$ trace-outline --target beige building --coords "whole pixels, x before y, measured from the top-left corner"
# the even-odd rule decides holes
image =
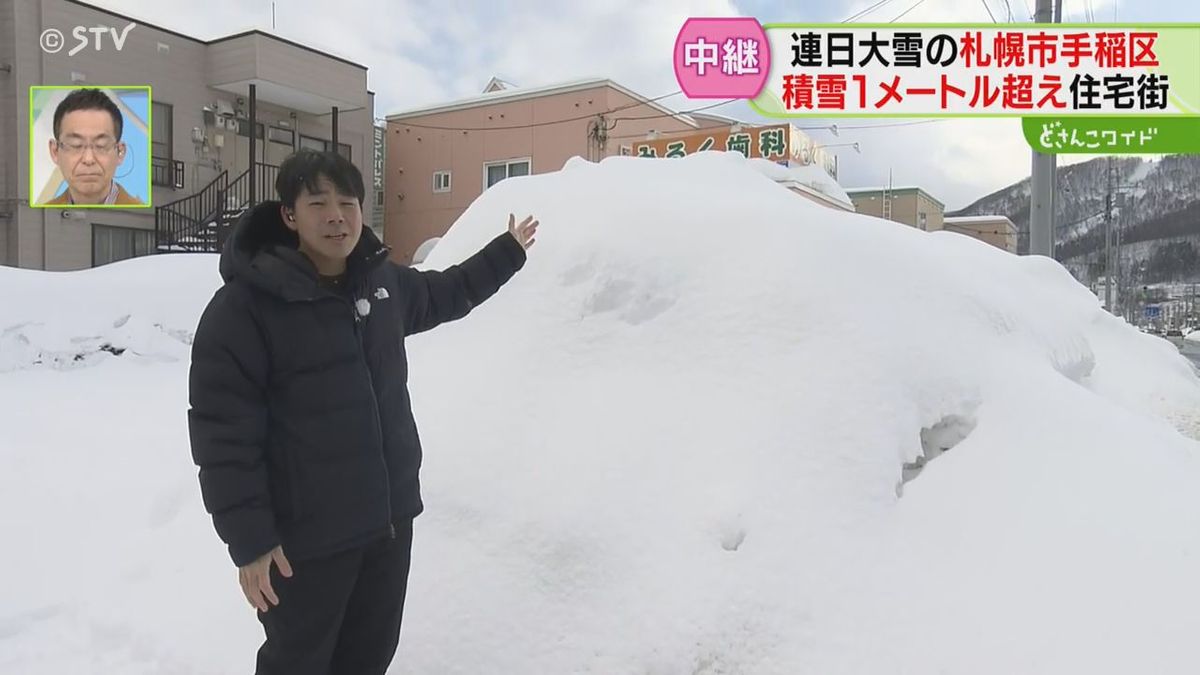
[[[374,94],[368,90],[366,67],[257,30],[205,41],[75,0],[0,0],[0,264],[36,269],[75,270],[160,250],[214,250],[233,218],[252,203],[274,197],[273,182],[278,162],[298,148],[338,149],[362,169],[368,192],[364,216],[370,224],[373,210]],[[138,210],[29,208],[29,87],[35,85],[91,86],[149,84],[152,88],[152,157],[135,158],[152,166],[154,208]],[[108,26],[121,29],[133,23],[119,52],[107,34],[99,52],[92,46],[72,57],[74,27]],[[51,54],[41,48],[38,36],[51,28],[64,33],[67,47]]]
[[[974,216],[944,217],[944,229],[969,235],[999,248],[1015,254],[1017,250],[1018,231],[1016,226],[1008,217],[1001,215],[982,215]]]
[[[944,212],[945,208],[944,204],[920,188],[910,186],[906,187],[846,189],[846,193],[852,199],[856,212],[906,224],[924,231],[935,231],[943,229]]]
[[[560,170],[573,155],[595,160],[614,155],[632,154],[632,141],[660,135],[731,126],[727,117],[679,114],[608,79],[590,79],[531,89],[518,88],[494,78],[478,97],[391,114],[387,118],[386,160],[385,237],[398,262],[411,262],[420,247],[423,254],[430,242],[441,236],[484,190],[505,178]]]

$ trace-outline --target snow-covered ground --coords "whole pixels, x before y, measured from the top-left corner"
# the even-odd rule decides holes
[[[914,673],[1192,673],[1200,671],[1200,489],[1200,382],[1177,349],[1102,312],[1096,298],[1050,260],[1015,257],[953,232],[925,233],[886,221],[825,209],[775,184],[737,155],[704,153],[672,162],[614,157],[597,165],[575,160],[559,173],[507,180],[484,193],[432,252],[426,266],[439,268],[468,256],[503,228],[509,212],[537,214],[543,224],[526,270],[467,319],[410,339],[411,390],[427,453],[423,474],[427,512],[418,521],[406,624],[393,673]],[[0,269],[0,539],[0,673],[224,674],[248,672],[261,631],[201,505],[185,434],[187,343],[204,303],[219,284],[214,256],[160,256],[67,275]],[[902,486],[903,466],[951,445]]]

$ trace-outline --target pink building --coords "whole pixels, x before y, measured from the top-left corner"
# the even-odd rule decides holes
[[[721,116],[681,115],[608,79],[590,79],[531,89],[517,88],[494,78],[481,96],[394,114],[387,116],[384,215],[385,242],[393,247],[396,261],[409,264],[422,244],[443,235],[461,214],[488,187],[508,177],[557,171],[572,157],[578,156],[597,161],[610,155],[631,154],[632,143],[652,133],[671,134],[728,126],[736,121]]]

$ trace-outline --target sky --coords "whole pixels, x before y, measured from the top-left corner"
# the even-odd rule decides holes
[[[602,3],[566,3],[526,0],[498,3],[456,1],[410,2],[395,0],[276,0],[274,34],[351,59],[368,67],[369,87],[376,92],[376,116],[478,94],[493,75],[525,88],[590,77],[607,77],[646,96],[656,97],[678,90],[670,57],[678,29],[691,16],[753,16],[763,22],[839,22],[877,4],[878,0],[811,0],[801,3],[778,0],[608,0]],[[819,144],[859,142],[860,152],[839,147],[840,181],[845,187],[884,185],[890,174],[895,185],[919,184],[954,210],[1029,175],[1031,156],[1016,119],[948,120],[904,127],[842,130],[836,138],[825,129],[810,132]],[[164,3],[159,0],[93,0],[96,4],[160,26],[208,39],[252,28],[272,31],[271,0],[211,0],[201,3]],[[998,20],[1028,21],[1035,0],[887,0],[857,21],[886,22],[905,12],[903,22],[989,22],[985,1]],[[1098,21],[1145,22],[1200,22],[1200,3],[1185,0],[1065,0],[1063,21],[1083,21],[1088,8]],[[740,101],[713,111],[750,122],[766,122]],[[712,103],[679,96],[663,100],[664,105],[684,111]],[[888,123],[882,120],[847,121],[841,126]]]

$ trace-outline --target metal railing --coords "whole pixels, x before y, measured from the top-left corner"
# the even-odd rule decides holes
[[[181,247],[186,238],[197,234],[204,223],[217,211],[219,195],[228,183],[228,171],[223,171],[211,182],[195,194],[170,203],[155,207],[155,217],[156,249],[160,251],[189,250]]]
[[[196,194],[156,208],[156,247],[159,252],[219,252],[232,226],[245,210],[274,196],[274,182],[278,172],[277,166],[257,162],[253,170],[248,169],[231,179],[226,170]],[[251,201],[251,184],[255,187],[253,205]]]
[[[153,185],[183,189],[185,184],[185,166],[183,161],[157,157],[153,157],[151,164]]]

